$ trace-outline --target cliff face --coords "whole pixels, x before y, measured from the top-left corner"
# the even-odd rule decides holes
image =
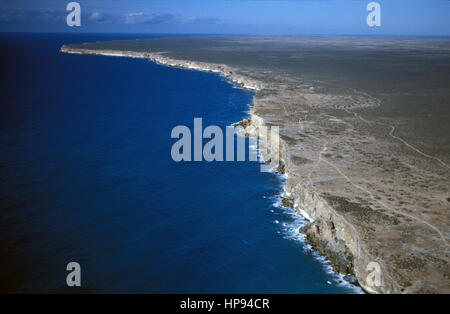
[[[202,62],[178,60],[165,56],[164,53],[154,52],[138,52],[134,51],[102,50],[75,48],[73,48],[66,46],[62,46],[60,51],[66,53],[99,55],[120,57],[141,58],[148,59],[158,64],[184,69],[201,71],[214,73],[222,75],[227,80],[234,84],[238,87],[256,90],[260,89],[262,85],[261,83],[255,80],[247,78],[232,71],[229,67],[225,65],[208,63]]]
[[[145,58],[164,65],[216,73],[237,86],[257,90],[249,119],[245,119],[235,127],[243,134],[261,138],[267,147],[262,147],[261,153],[265,160],[276,161],[280,155],[279,171],[286,173],[288,179],[284,189],[285,204],[289,204],[311,223],[298,232],[306,233],[306,240],[331,261],[336,271],[354,275],[364,290],[371,293],[425,293],[450,291],[447,238],[449,211],[448,184],[450,177],[445,159],[426,153],[395,133],[397,124],[412,138],[418,137],[408,121],[398,117],[393,120],[373,114],[385,109],[381,100],[365,92],[302,78],[309,65],[317,56],[324,58],[313,64],[314,75],[318,70],[328,74],[329,67],[322,68],[321,62],[329,62],[329,50],[338,62],[332,76],[333,81],[348,72],[353,65],[363,68],[371,64],[357,59],[347,60],[346,55],[358,51],[358,59],[366,52],[367,42],[354,45],[346,40],[329,43],[329,39],[317,39],[271,38],[243,39],[235,37],[214,39],[154,39],[147,42],[131,41],[124,43],[89,44],[62,47],[61,52]],[[279,126],[281,140],[273,145],[261,128]],[[393,43],[382,42],[376,47],[379,54]],[[408,90],[395,91],[391,97],[414,92],[407,83]],[[301,51],[310,51],[316,44],[318,49],[305,57]],[[190,49],[182,50],[180,43],[185,40]],[[389,64],[390,50],[383,56]],[[377,76],[376,84],[382,84],[383,79]],[[390,92],[385,88],[381,97]],[[302,71],[292,71],[296,67]],[[371,56],[370,46],[367,52]],[[117,45],[122,48],[113,49]]]
[[[310,223],[298,231],[306,235],[307,242],[313,246],[322,255],[327,257],[336,272],[355,276],[358,282],[352,282],[360,285],[367,293],[401,293],[400,288],[384,270],[380,272],[380,282],[384,283],[379,286],[367,282],[373,270],[367,269],[367,265],[377,259],[364,249],[364,244],[360,241],[357,229],[351,224],[331,206],[314,189],[308,188],[292,170],[294,163],[287,144],[281,139],[278,145],[273,146],[271,141],[267,139],[267,132],[261,132],[262,128],[268,128],[263,119],[256,115],[251,113],[251,117],[236,125],[239,132],[243,135],[261,139],[260,153],[265,160],[274,160],[276,155],[280,155],[280,164],[288,179],[284,189],[284,204],[288,204],[294,208],[298,214],[307,219]],[[380,267],[385,267],[381,261]]]

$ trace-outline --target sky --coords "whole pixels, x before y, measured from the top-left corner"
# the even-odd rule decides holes
[[[368,13],[365,6],[372,1],[356,0],[139,0],[77,0],[81,7],[81,26],[68,27],[65,19],[69,13],[66,9],[67,4],[74,0],[0,0],[0,32],[64,32],[81,33],[86,32],[105,33],[140,33],[211,34],[341,34],[450,36],[450,0],[391,0],[377,1],[381,7],[381,26],[369,27],[366,21]]]

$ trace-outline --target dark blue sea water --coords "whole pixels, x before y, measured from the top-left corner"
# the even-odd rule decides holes
[[[171,129],[177,125],[192,126],[194,117],[202,117],[204,126],[214,124],[224,127],[241,119],[252,101],[252,93],[234,88],[219,77],[210,74],[163,67],[139,59],[61,54],[57,52],[62,44],[88,41],[130,38],[123,35],[0,35],[0,102],[1,106],[0,123],[0,290],[11,292],[166,292],[214,293],[219,292],[299,293],[303,292],[342,293],[355,291],[346,286],[333,284],[337,279],[314,256],[306,254],[302,242],[290,239],[289,232],[301,222],[287,210],[275,206],[283,182],[274,174],[260,172],[257,162],[174,162],[171,158]],[[79,262],[82,270],[82,288],[66,287],[66,264],[72,261]]]

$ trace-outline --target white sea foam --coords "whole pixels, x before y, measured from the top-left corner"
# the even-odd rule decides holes
[[[272,163],[268,164],[268,169],[264,172],[276,173],[277,169],[278,169],[278,165],[277,164],[273,164]],[[260,157],[260,162],[262,163],[266,163],[262,157]]]
[[[278,210],[285,216],[288,221],[284,221],[276,220],[281,227],[276,233],[279,234],[284,238],[293,241],[297,241],[301,246],[305,254],[309,254],[322,265],[329,278],[328,283],[330,284],[349,289],[355,293],[364,293],[361,288],[352,284],[344,279],[344,275],[335,272],[326,257],[320,255],[311,245],[306,242],[306,236],[302,233],[298,232],[300,228],[310,223],[303,217],[297,213],[295,209],[286,207],[282,205],[283,193],[277,195],[272,197],[273,205],[277,210],[272,213],[277,214]],[[280,181],[280,185],[284,185],[286,179],[279,175]]]
[[[277,234],[282,235],[285,239],[298,241],[302,247],[305,254],[310,254],[320,263],[321,263],[325,271],[331,279],[327,281],[328,284],[332,284],[340,287],[344,287],[350,289],[356,293],[364,293],[361,288],[352,284],[344,279],[344,275],[334,272],[332,267],[324,256],[322,256],[307,243],[306,242],[306,235],[299,232],[300,228],[310,223],[307,219],[297,213],[295,209],[286,207],[282,205],[284,187],[288,178],[288,174],[278,174],[276,171],[279,165],[271,165],[269,172],[277,174],[280,184],[281,193],[273,198],[273,207],[281,210],[283,214],[288,216],[290,221],[281,223],[282,229],[276,231]],[[266,163],[266,162],[256,144],[249,144],[249,150],[252,151],[256,150],[259,163]],[[249,118],[251,114],[251,106],[248,104],[248,111],[244,112],[249,116],[245,118]],[[279,225],[280,221],[276,218],[272,223]],[[271,209],[270,212],[275,215],[279,215],[275,210]],[[236,83],[227,81],[235,88],[240,88],[233,83]],[[238,121],[229,125],[232,127],[242,121]],[[238,134],[239,137],[244,135]],[[267,198],[264,195],[263,198]]]

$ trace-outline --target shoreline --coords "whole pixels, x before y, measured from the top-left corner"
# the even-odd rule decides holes
[[[291,163],[289,154],[286,149],[288,144],[280,137],[279,147],[268,147],[268,149],[261,149],[260,153],[264,160],[271,160],[270,154],[279,154],[280,166],[276,173],[287,177],[282,190],[282,206],[292,208],[301,217],[305,218],[309,223],[298,230],[299,234],[304,235],[305,243],[313,248],[318,255],[328,261],[334,272],[343,276],[350,276],[355,279],[347,283],[360,287],[365,293],[396,293],[399,289],[389,276],[382,279],[388,288],[383,290],[373,289],[366,284],[365,279],[368,274],[364,267],[368,262],[374,260],[359,241],[356,229],[325,200],[314,191],[301,184],[299,179],[290,168]],[[237,73],[231,68],[226,65],[175,59],[164,56],[165,52],[144,52],[109,50],[98,50],[75,48],[62,46],[59,52],[75,54],[84,54],[147,59],[161,65],[183,69],[214,73],[219,75],[236,87],[255,91],[253,98],[255,103],[258,92],[264,89],[264,84],[254,79],[249,78]],[[253,112],[254,103],[250,108],[250,118],[244,118],[234,125],[241,135],[263,138],[259,128],[266,125],[265,120]]]
[[[137,58],[147,59],[160,65],[182,69],[206,72],[218,74],[224,77],[224,79],[239,88],[247,89],[257,91],[261,90],[263,88],[263,84],[255,80],[249,79],[241,75],[236,74],[232,69],[225,65],[216,64],[201,62],[187,61],[174,59],[164,56],[164,52],[159,52],[155,53],[149,52],[120,51],[114,50],[102,50],[78,49],[70,48],[64,45],[60,48],[60,52],[72,54],[81,54],[96,55],[120,57]]]

